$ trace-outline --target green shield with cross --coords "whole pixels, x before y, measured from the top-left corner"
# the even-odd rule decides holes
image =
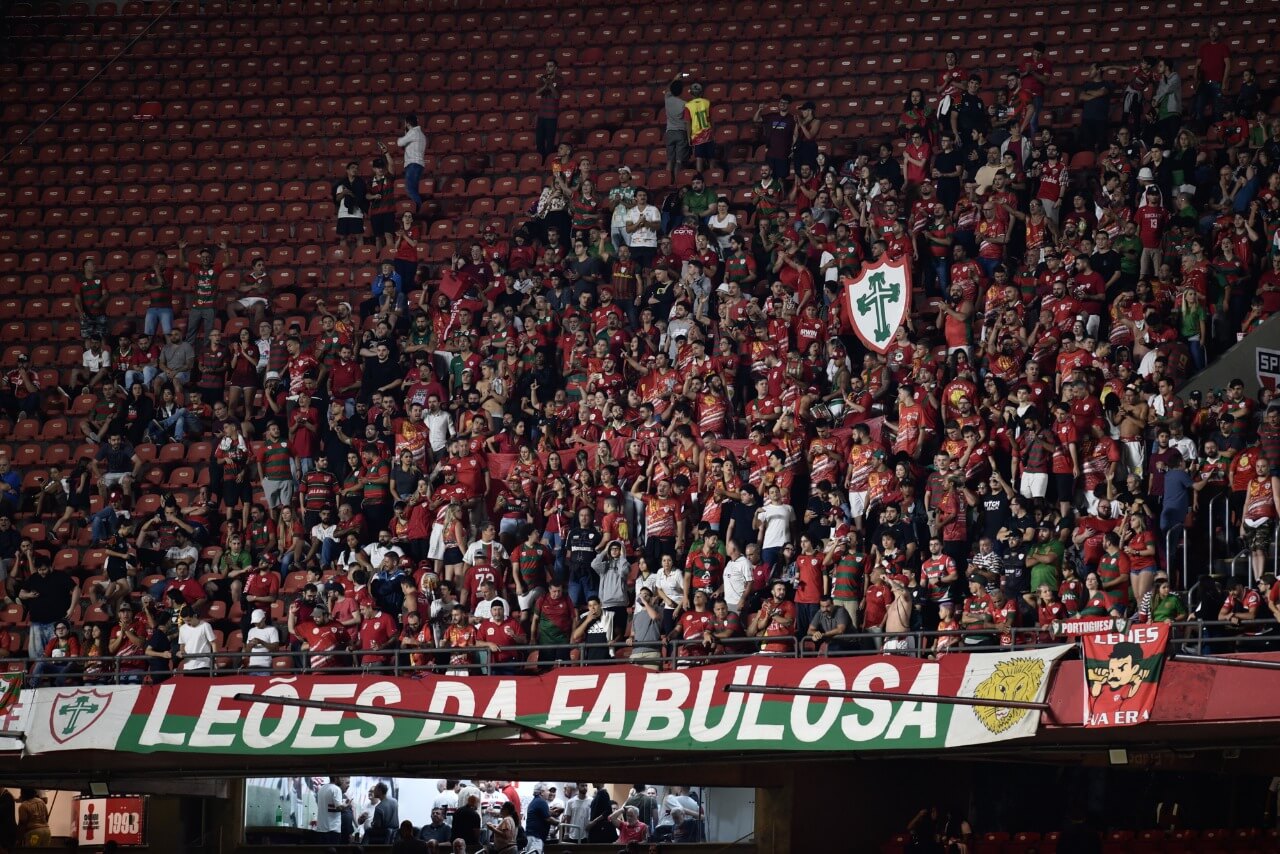
[[[864,266],[857,276],[844,279],[846,310],[852,327],[864,345],[875,352],[883,354],[888,350],[898,329],[906,319],[911,296],[911,278],[909,261],[905,258],[892,261],[882,258],[875,263]]]

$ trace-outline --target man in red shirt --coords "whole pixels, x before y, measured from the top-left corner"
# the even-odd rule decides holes
[[[187,605],[198,610],[203,607],[205,600],[205,591],[203,586],[190,576],[190,563],[184,560],[176,563],[174,569],[174,578],[170,580],[164,590],[164,600],[170,599],[175,593],[181,597],[180,605]]]
[[[1223,113],[1223,92],[1227,89],[1232,69],[1230,46],[1221,39],[1221,28],[1216,24],[1209,27],[1208,40],[1198,47],[1196,60],[1193,65],[1193,76],[1198,82],[1190,116],[1192,125],[1202,127],[1205,107],[1211,107],[1212,118],[1216,119]]]
[[[1032,54],[1019,64],[1020,88],[1030,99],[1033,111],[1030,120],[1030,130],[1032,134],[1038,133],[1038,120],[1043,103],[1043,96],[1049,81],[1054,72],[1052,64],[1045,55],[1046,46],[1044,42],[1037,41],[1032,45]]]
[[[271,554],[265,551],[260,557],[255,570],[245,580],[243,591],[243,609],[244,613],[242,629],[246,634],[249,626],[249,616],[253,609],[260,608],[269,612],[273,604],[280,597],[281,579]]]
[[[362,653],[361,664],[366,668],[390,665],[393,661],[389,653],[382,652],[393,647],[400,633],[395,620],[391,616],[380,611],[372,601],[363,602],[360,609],[361,621],[358,631],[359,648]]]
[[[506,601],[499,598],[490,603],[490,619],[481,621],[477,628],[478,645],[488,650],[491,675],[514,675],[517,669],[514,664],[520,661],[520,653],[506,648],[529,643],[528,639],[518,621],[508,616]]]
[[[299,603],[295,602],[291,607],[289,620],[291,631],[300,641],[302,650],[308,652],[308,667],[313,672],[340,668],[345,662],[345,656],[339,654],[348,647],[348,636],[343,627],[330,619],[329,610],[323,605],[317,605],[312,612],[310,621],[298,623],[297,618]]]
[[[794,604],[787,600],[787,584],[779,580],[774,582],[771,589],[771,598],[765,601],[748,627],[748,635],[754,637],[760,636],[770,638],[793,637],[796,623],[796,609]],[[795,646],[790,643],[764,643],[760,648],[760,652],[790,652]]]

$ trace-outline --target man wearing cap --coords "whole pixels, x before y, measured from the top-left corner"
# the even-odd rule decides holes
[[[331,619],[328,607],[322,604],[315,607],[311,614],[309,621],[301,621],[295,602],[289,609],[289,630],[301,641],[301,649],[308,653],[308,666],[311,671],[320,671],[337,668],[343,665],[346,656],[338,654],[347,648],[349,642],[346,630],[339,624]]]
[[[671,80],[664,95],[664,106],[665,126],[664,141],[666,152],[668,171],[673,184],[677,173],[687,160],[690,152],[689,134],[689,124],[686,114],[686,103],[682,97],[686,80],[689,75],[679,71]],[[627,173],[629,178],[631,172],[628,168]]]

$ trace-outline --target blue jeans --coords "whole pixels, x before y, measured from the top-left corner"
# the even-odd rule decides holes
[[[1223,102],[1222,93],[1222,87],[1220,82],[1206,82],[1201,83],[1194,96],[1191,119],[1193,123],[1202,121],[1205,107],[1210,106],[1212,119],[1216,121],[1220,116]]]
[[[979,266],[983,269],[985,276],[989,279],[993,278],[995,269],[1003,264],[1003,259],[990,259],[980,257],[976,259]]]
[[[28,657],[33,660],[39,660],[43,658],[45,647],[54,636],[56,622],[43,623],[31,622],[28,641]]]
[[[543,531],[543,541],[547,546],[555,557],[553,570],[555,578],[559,581],[564,581],[564,560],[561,551],[563,544],[563,538],[559,533],[547,531]]]
[[[144,320],[144,333],[148,336],[154,335],[158,326],[166,336],[170,333],[173,327],[174,313],[172,308],[151,307],[147,309]]]
[[[321,541],[319,552],[322,567],[330,566],[334,561],[334,554],[338,547],[337,540],[326,538]]]
[[[1204,369],[1206,365],[1206,355],[1204,347],[1198,336],[1194,336],[1186,341],[1195,370],[1200,371]]]
[[[404,168],[404,177],[406,193],[416,206],[420,206],[423,201],[419,191],[420,182],[423,171],[423,166],[419,164],[407,164]]]
[[[925,266],[924,275],[927,295],[946,296],[949,290],[949,260],[945,257],[931,259],[932,263]]]
[[[118,517],[114,510],[109,506],[93,514],[90,518],[91,544],[101,543],[114,536],[118,528]]]
[[[162,420],[156,419],[161,429],[157,430],[153,427],[149,431],[150,435],[158,441],[162,440],[166,431],[172,432],[173,438],[179,442],[183,441],[186,431],[191,428],[191,418],[185,408],[179,408],[170,416]]]
[[[55,659],[41,659],[35,666],[29,684],[34,687],[61,686],[68,684],[69,680],[68,676],[73,670],[73,664],[68,662],[60,662]]]

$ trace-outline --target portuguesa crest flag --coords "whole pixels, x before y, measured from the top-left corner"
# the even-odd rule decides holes
[[[892,260],[883,257],[878,261],[864,266],[856,277],[843,278],[845,306],[851,325],[858,337],[866,347],[880,354],[887,352],[891,345],[894,335],[907,316],[911,298],[911,270],[908,258]]]
[[[1154,623],[1135,626],[1123,633],[1106,633],[1087,635],[1083,638],[1085,688],[1084,695],[1084,723],[1086,727],[1110,727],[1135,725],[1149,721],[1155,703],[1159,681],[1165,660],[1170,628],[1169,623]]]

